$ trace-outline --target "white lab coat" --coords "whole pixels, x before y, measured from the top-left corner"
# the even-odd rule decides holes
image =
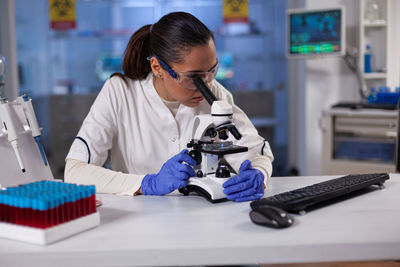
[[[73,159],[102,167],[106,160],[110,149],[112,170],[123,173],[134,175],[124,177],[124,182],[118,182],[119,186],[126,186],[132,188],[124,188],[120,191],[114,188],[110,192],[106,187],[114,178],[102,182],[100,191],[124,194],[132,194],[140,188],[141,181],[146,174],[158,172],[163,164],[170,158],[186,148],[191,139],[192,125],[195,116],[201,114],[209,114],[211,109],[205,99],[195,108],[180,105],[175,117],[162,100],[153,85],[153,76],[151,72],[146,79],[141,81],[128,80],[128,87],[119,76],[107,80],[91,108],[67,156],[67,166],[65,176],[65,181],[98,185],[100,177],[85,172],[71,171],[71,166],[68,166],[68,159]],[[261,170],[267,178],[271,177],[273,156],[268,142],[259,136],[255,128],[241,109],[234,105],[232,95],[224,87],[214,80],[211,85],[211,89],[218,99],[226,99],[233,107],[233,119],[237,128],[242,135],[241,140],[235,140],[231,134],[229,140],[236,144],[247,146],[250,151],[243,153],[238,153],[224,156],[230,164],[237,172],[244,159],[251,159],[253,166]],[[93,177],[86,177],[80,181],[75,178],[80,175]],[[126,182],[130,179],[135,179],[136,182]],[[70,181],[71,176],[76,177]]]

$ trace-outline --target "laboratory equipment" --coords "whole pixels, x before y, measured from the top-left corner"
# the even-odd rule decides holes
[[[388,109],[373,108],[376,103],[372,103],[365,106],[340,106],[324,111],[320,122],[322,133],[322,150],[321,167],[322,174],[327,175],[367,173],[387,173],[395,171],[395,159],[398,112],[391,103]],[[385,106],[385,104],[378,104]]]
[[[104,82],[114,73],[120,72],[121,73],[123,72],[122,67],[123,59],[122,59],[120,54],[101,53],[96,59],[95,72],[99,81]]]
[[[15,187],[9,187],[0,191],[0,237],[2,237],[37,244],[45,245],[96,226],[99,224],[99,214],[96,210],[95,190],[95,186],[70,184],[52,181],[38,181],[32,183],[20,185]]]
[[[372,65],[372,56],[371,47],[368,43],[366,46],[364,57],[364,71],[365,73],[369,73],[373,72]]]
[[[5,66],[5,60],[4,55],[3,57],[0,53],[0,97],[3,97],[2,88],[4,86],[4,82]]]
[[[53,178],[50,170],[48,164],[44,149],[40,141],[41,133],[30,98],[25,95],[17,97],[15,101],[8,101],[4,98],[0,99],[0,116],[2,124],[2,130],[0,136],[0,141],[7,139],[8,144],[4,144],[0,147],[0,151],[6,155],[7,155],[7,148],[11,146],[14,152],[14,157],[19,166],[20,172],[24,173],[30,169],[28,168],[33,168],[32,172],[28,172],[27,176],[37,175],[39,172],[42,177]],[[3,171],[13,177],[14,175],[17,182],[18,180],[17,175],[12,169],[15,164],[11,162],[12,157],[5,156],[2,166]],[[27,144],[26,135],[32,137],[27,141],[30,143],[35,141],[37,148],[32,156],[32,151],[25,151],[27,150],[31,150],[31,144]],[[9,186],[17,183],[8,184],[11,182],[9,181],[3,181],[7,178],[4,177],[0,179],[0,184]],[[36,163],[36,152],[39,152],[40,158],[43,161],[39,164]],[[41,171],[42,165],[46,170]],[[26,149],[22,147],[26,145]],[[28,160],[30,162],[27,167]],[[33,163],[35,167],[31,167]],[[23,182],[29,182],[27,180]]]
[[[8,140],[14,151],[16,159],[22,172],[26,172],[19,148],[18,137],[18,133],[21,129],[20,125],[18,125],[18,121],[17,121],[13,118],[12,111],[12,105],[15,103],[10,103],[6,100],[3,98],[4,99],[0,99],[0,115],[3,128],[3,131],[7,134]]]
[[[32,136],[37,144],[42,158],[45,165],[47,165],[47,160],[45,154],[44,149],[41,142],[41,132],[32,104],[32,99],[26,95],[25,94],[17,98],[18,103],[20,103],[23,109],[27,123],[31,131],[32,135]]]
[[[17,136],[18,126],[12,118],[11,109],[10,105],[4,97],[2,90],[4,85],[5,63],[5,58],[0,55],[0,93],[1,91],[0,100],[0,116],[2,127],[4,127],[4,131],[7,132],[8,140],[13,149],[20,168],[22,172],[25,172],[25,168],[20,153],[18,146],[18,140]]]
[[[47,161],[43,147],[40,141],[41,131],[38,125],[35,113],[32,106],[31,99],[25,95],[18,97],[13,101],[8,101],[3,94],[0,97],[0,119],[1,123],[0,130],[0,155],[2,155],[2,159],[0,162],[0,168],[2,171],[2,175],[0,178],[0,187],[6,187],[36,181],[40,177],[43,179],[54,179]],[[0,56],[0,90],[4,83],[5,61],[4,57]]]
[[[296,9],[288,10],[287,15],[287,28],[286,53],[289,58],[301,58],[319,55],[344,55],[346,50],[345,47],[345,12],[344,7],[336,7],[338,8],[320,9]]]
[[[385,22],[385,20],[383,18],[382,2],[378,0],[369,0],[366,2],[365,9],[365,19],[368,23],[375,24],[384,24]]]
[[[233,54],[227,51],[220,51],[222,52],[217,52],[217,57],[219,60],[219,67],[215,77],[216,80],[221,81],[233,78],[234,76],[235,68],[235,62]]]
[[[229,137],[229,132],[238,140],[242,137],[232,120],[232,106],[224,100],[217,100],[215,96],[202,80],[198,77],[194,79],[195,85],[207,101],[211,106],[211,114],[207,114],[197,115],[194,119],[193,125],[192,138],[187,147],[191,149],[189,153],[196,161],[194,168],[196,176],[189,178],[186,187],[179,189],[180,192],[187,195],[193,192],[197,193],[203,196],[213,203],[225,200],[226,196],[223,192],[222,184],[230,178],[232,174],[231,170],[227,164],[223,164],[223,156],[229,154],[249,151],[247,147],[234,145],[232,141],[226,141]]]
[[[2,171],[2,175],[0,178],[0,184],[7,187],[30,182],[37,181],[38,177],[51,180],[54,179],[43,148],[40,142],[40,129],[37,124],[36,117],[32,107],[25,112],[24,111],[26,104],[22,96],[13,101],[8,101],[5,99],[0,100],[0,116],[2,124],[0,128],[0,153],[2,156],[0,163],[0,168]]]
[[[400,125],[400,100],[397,104],[397,112],[398,112],[397,117],[397,127],[396,142],[396,146],[395,163],[395,171],[398,173],[400,173],[400,128],[398,125]]]

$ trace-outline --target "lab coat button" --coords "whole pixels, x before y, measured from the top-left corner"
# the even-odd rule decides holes
[[[171,137],[171,142],[175,142],[176,140],[176,138],[174,136],[172,139]]]

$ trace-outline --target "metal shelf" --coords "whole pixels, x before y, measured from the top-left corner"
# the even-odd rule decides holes
[[[364,22],[364,27],[372,27],[370,28],[377,27],[385,27],[387,26],[387,22],[385,21],[381,21],[383,22],[380,22],[376,23],[378,22],[373,23],[369,22]]]
[[[369,73],[364,73],[363,75],[364,79],[386,79],[387,75],[386,73],[380,72],[373,72]]]

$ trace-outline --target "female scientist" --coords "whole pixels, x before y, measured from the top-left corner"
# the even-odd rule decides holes
[[[123,62],[123,74],[117,73],[107,80],[91,108],[66,158],[65,182],[84,184],[95,184],[97,192],[130,195],[164,195],[185,186],[188,178],[195,175],[193,168],[195,162],[185,149],[191,139],[192,125],[195,115],[211,113],[210,106],[193,84],[193,74],[202,78],[219,100],[226,99],[233,107],[233,120],[242,137],[239,141],[234,140],[235,144],[248,147],[248,152],[228,155],[224,158],[238,174],[223,184],[224,192],[229,200],[247,201],[263,197],[266,180],[271,176],[273,156],[268,142],[258,135],[257,131],[243,111],[234,104],[232,94],[214,79],[218,68],[218,63],[213,35],[203,23],[189,13],[175,12],[163,16],[156,24],[143,26],[132,35],[126,49]],[[112,170],[102,167],[107,159],[110,150]]]

